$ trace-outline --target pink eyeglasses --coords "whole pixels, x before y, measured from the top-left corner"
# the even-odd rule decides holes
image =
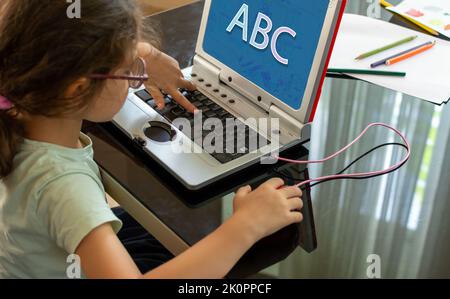
[[[145,60],[139,57],[133,64],[130,69],[130,75],[121,75],[99,74],[93,74],[89,76],[92,79],[104,80],[108,79],[117,80],[128,80],[130,88],[136,89],[140,88],[144,83],[144,82],[149,80],[149,77],[147,73],[146,64]]]

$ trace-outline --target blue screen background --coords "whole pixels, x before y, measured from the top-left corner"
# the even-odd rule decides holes
[[[303,94],[305,90],[322,29],[329,2],[329,0],[244,0],[212,0],[203,46],[206,52],[244,77],[296,110],[301,107]],[[284,65],[276,60],[273,56],[269,45],[265,50],[259,50],[250,45],[250,39],[259,11],[271,18],[273,26],[270,37],[277,28],[284,26],[292,28],[297,34],[295,38],[286,33],[279,36],[277,49],[281,56],[289,59],[289,65]],[[226,31],[228,26],[244,3],[249,6],[249,15],[248,38],[247,42],[242,40],[242,28],[236,25],[231,33]],[[263,37],[259,33],[256,42],[262,42]],[[266,27],[266,23],[263,19],[261,27]],[[240,21],[244,20],[241,16]]]

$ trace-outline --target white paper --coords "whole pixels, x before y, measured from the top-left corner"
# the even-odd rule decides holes
[[[446,41],[399,26],[390,23],[359,15],[345,14],[342,23],[335,46],[329,68],[371,69],[370,64],[428,41],[436,41],[436,45],[431,49],[394,65],[377,67],[375,70],[406,72],[406,77],[400,77],[365,75],[347,74],[353,77],[416,97],[439,104],[446,102],[450,99],[450,42]],[[418,39],[359,61],[354,58],[362,54],[413,35],[418,35]]]
[[[448,37],[450,37],[450,0],[405,0],[400,4],[396,6],[388,7],[387,9],[397,13],[403,15],[407,16],[423,24]]]

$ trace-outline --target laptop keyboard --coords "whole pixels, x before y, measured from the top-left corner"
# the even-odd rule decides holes
[[[161,110],[156,109],[156,104],[151,95],[145,89],[134,93],[141,99],[162,116],[171,123],[178,118],[184,118],[190,121],[191,127],[191,140],[200,146],[214,158],[218,161],[223,164],[230,162],[258,149],[263,146],[270,143],[254,130],[236,118],[226,110],[198,91],[193,91],[181,90],[182,94],[200,110],[203,112],[202,122],[205,123],[208,119],[213,118],[222,123],[223,131],[216,134],[214,125],[212,130],[203,130],[196,135],[194,131],[194,114],[187,111],[169,96],[165,95],[165,108]],[[203,146],[204,140],[207,136],[211,140],[210,144],[214,147],[216,140],[223,140],[223,147],[221,153],[214,150],[209,150]],[[214,133],[214,138],[211,138],[211,133]],[[250,140],[257,140],[257,142],[250,142]],[[231,123],[227,119],[235,121]],[[232,140],[232,142],[227,142],[227,140]]]

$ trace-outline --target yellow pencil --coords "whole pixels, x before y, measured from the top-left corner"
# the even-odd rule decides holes
[[[399,14],[393,11],[389,10],[390,12],[398,15],[404,18],[423,29],[429,33],[435,36],[439,36],[439,33],[433,29],[412,18],[408,16],[401,14]],[[380,0],[380,5],[381,5],[386,8],[388,7],[392,7],[393,5],[385,0]]]

